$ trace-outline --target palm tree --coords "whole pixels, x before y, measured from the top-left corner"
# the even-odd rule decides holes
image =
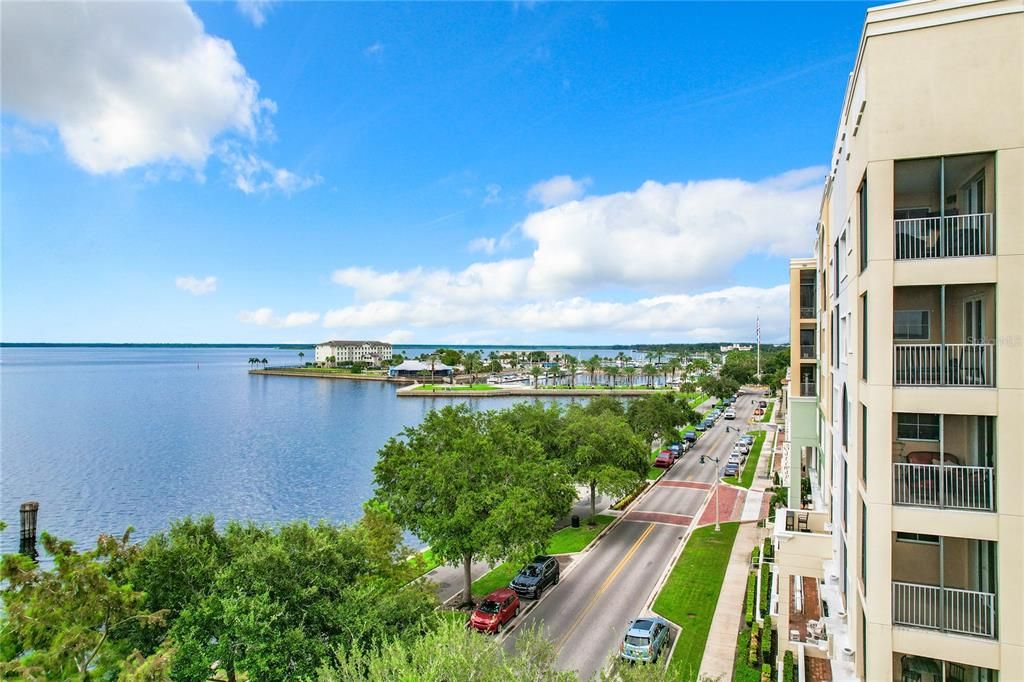
[[[304,352],[301,351],[297,353],[300,361],[300,365],[304,364],[303,361],[304,356]]]
[[[249,357],[248,360],[248,364],[250,365],[250,369],[257,361],[257,359],[253,357]]]
[[[576,357],[568,354],[565,358],[566,369],[569,375],[569,388],[575,388],[575,378],[578,361]]]
[[[601,360],[596,354],[589,359],[583,362],[589,373],[591,386],[595,385],[595,378],[596,372],[602,368]]]
[[[628,384],[631,389],[633,385],[633,378],[637,371],[637,367],[631,365],[624,368],[624,372],[627,378]]]
[[[611,365],[605,368],[605,372],[611,380],[611,385],[614,390],[617,384],[616,378],[620,372],[619,366],[615,365]]]
[[[651,363],[647,363],[643,368],[643,372],[645,376],[649,377],[649,384],[653,387],[654,382],[654,378],[657,372],[656,367]]]
[[[668,367],[671,372],[674,381],[677,372],[681,369],[681,360],[677,357],[672,357],[668,363]]]
[[[543,371],[541,367],[535,365],[529,370],[534,379],[534,385],[535,389],[538,388],[538,384],[539,378]]]
[[[268,363],[268,359],[264,358],[259,362],[261,362],[264,368],[265,369]]]
[[[476,373],[481,370],[483,366],[481,354],[479,351],[474,351],[464,355],[464,370],[471,375],[471,387],[476,381]]]

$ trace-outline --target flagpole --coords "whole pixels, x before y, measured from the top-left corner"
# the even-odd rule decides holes
[[[757,361],[757,378],[760,383],[761,377],[760,352],[761,339],[760,332],[759,311],[756,320]]]

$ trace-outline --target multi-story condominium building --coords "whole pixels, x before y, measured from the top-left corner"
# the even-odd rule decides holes
[[[327,358],[333,357],[335,363],[350,362],[364,362],[370,365],[379,365],[389,363],[393,356],[393,352],[391,344],[378,341],[355,341],[331,340],[317,345],[315,349],[315,361],[319,363],[327,362]]]
[[[791,263],[792,351],[787,417],[789,508],[778,510],[774,527],[779,649],[795,652],[809,680],[988,681],[1024,680],[1024,361],[1024,0],[968,1],[914,0],[869,10],[842,109],[822,201],[814,258]]]

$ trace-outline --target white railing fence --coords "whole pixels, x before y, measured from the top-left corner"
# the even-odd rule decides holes
[[[894,384],[912,386],[946,385],[951,386],[977,386],[990,387],[995,385],[995,345],[990,343],[970,344],[894,344]]]
[[[893,503],[899,505],[928,506],[979,511],[994,511],[994,467],[980,466],[919,464],[896,462],[893,466]]]
[[[995,249],[992,213],[978,213],[951,216],[902,219],[894,220],[895,254],[896,260],[994,255]]]
[[[893,624],[940,630],[962,634],[990,638],[995,637],[996,614],[996,597],[994,593],[901,582],[893,582]]]

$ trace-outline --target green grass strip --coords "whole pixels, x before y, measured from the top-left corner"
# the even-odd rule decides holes
[[[749,489],[752,484],[756,471],[759,458],[766,435],[764,431],[753,432],[754,437],[754,441],[739,478],[735,477],[724,477],[722,480],[727,483]]]
[[[721,531],[716,533],[712,525],[696,529],[691,536],[654,604],[654,611],[682,626],[669,669],[678,680],[696,680],[732,549],[739,526],[737,522],[721,523]]]

